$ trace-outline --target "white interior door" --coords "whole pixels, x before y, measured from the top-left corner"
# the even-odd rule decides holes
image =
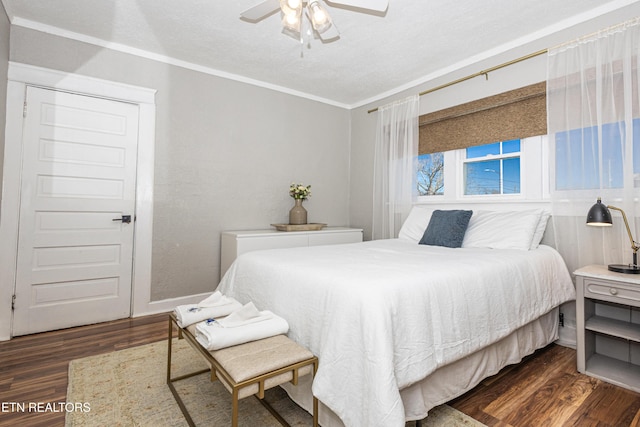
[[[23,157],[13,330],[13,336],[128,317],[131,309],[133,239],[135,219],[135,187],[138,128],[138,105],[33,87],[27,87],[23,136]]]

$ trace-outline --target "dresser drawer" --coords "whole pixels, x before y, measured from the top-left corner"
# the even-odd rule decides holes
[[[362,229],[343,227],[327,227],[321,230],[284,232],[273,229],[262,230],[226,231],[221,234],[220,278],[222,278],[228,269],[238,256],[247,252],[269,249],[277,249],[338,244],[361,242],[363,238]]]
[[[594,279],[585,279],[584,288],[584,296],[587,298],[594,298],[617,303],[632,305],[640,308],[640,286],[605,281],[601,281]]]
[[[309,246],[329,245],[336,244],[342,244],[362,242],[363,238],[362,235],[362,231],[358,230],[352,232],[330,233],[324,234],[320,233],[314,234],[309,234]]]

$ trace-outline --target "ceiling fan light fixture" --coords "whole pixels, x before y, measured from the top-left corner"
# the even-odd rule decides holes
[[[303,4],[303,0],[280,0],[280,7],[285,16],[290,15],[299,15],[302,9]]]
[[[332,24],[331,18],[325,8],[320,4],[319,0],[311,0],[308,4],[308,10],[310,19],[314,30],[321,34],[330,28]]]
[[[302,8],[296,13],[283,14],[282,20],[283,30],[288,33],[294,33],[291,35],[295,36],[300,33],[301,28],[302,14]]]

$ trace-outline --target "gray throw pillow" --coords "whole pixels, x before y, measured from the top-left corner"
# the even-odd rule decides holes
[[[468,224],[473,212],[470,210],[435,210],[432,214],[430,221],[419,244],[457,248],[461,247]]]

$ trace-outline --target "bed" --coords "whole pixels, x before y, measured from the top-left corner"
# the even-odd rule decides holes
[[[556,250],[540,242],[549,216],[542,211],[510,213],[475,212],[464,229],[461,247],[454,248],[440,245],[418,244],[434,221],[436,211],[414,208],[397,239],[379,240],[352,244],[258,251],[240,255],[222,279],[218,290],[245,303],[252,300],[259,308],[272,310],[288,320],[290,338],[311,350],[321,360],[313,383],[287,389],[292,398],[305,408],[311,403],[310,390],[321,401],[320,422],[322,426],[403,426],[406,421],[424,418],[430,409],[471,389],[487,376],[558,338],[558,305],[575,298],[575,290],[566,266]]]

